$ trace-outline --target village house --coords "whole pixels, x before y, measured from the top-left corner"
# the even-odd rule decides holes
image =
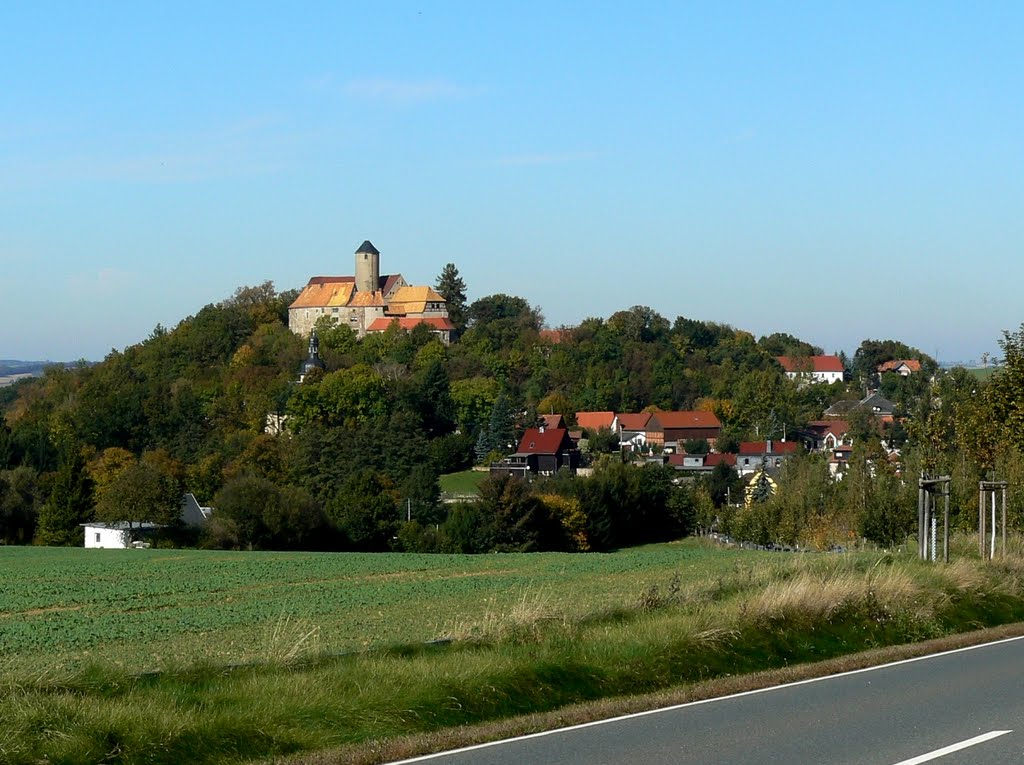
[[[565,467],[574,474],[579,466],[579,453],[565,428],[548,429],[543,427],[527,429],[519,443],[516,453],[491,466],[491,473],[506,473],[523,477],[530,474],[550,475]]]
[[[840,419],[813,420],[799,431],[798,435],[808,452],[815,452],[830,451],[838,446],[850,443],[849,424],[846,420]]]
[[[639,413],[617,413],[618,432],[620,449],[635,451],[644,449],[646,445],[647,426],[652,414],[648,411]]]
[[[798,450],[798,442],[788,441],[776,441],[769,439],[764,441],[746,442],[740,443],[736,460],[737,473],[741,476],[752,474],[764,467],[768,468],[770,472],[781,467],[784,462],[796,454]]]
[[[577,412],[576,417],[577,427],[590,434],[594,434],[601,429],[607,429],[613,432],[617,430],[617,421],[616,414],[611,411],[595,411],[593,412]]]
[[[783,368],[788,378],[817,383],[825,383],[842,382],[844,374],[844,367],[841,359],[834,355],[813,355],[815,356],[798,357],[780,356],[775,358]]]
[[[84,547],[95,549],[127,549],[133,547],[149,547],[146,539],[164,527],[157,524],[146,522],[130,524],[126,522],[111,523],[92,522],[82,524],[84,532]],[[214,510],[210,507],[200,505],[195,496],[189,492],[182,496],[180,520],[184,525],[192,527],[202,527],[208,520]]]
[[[865,411],[874,417],[882,423],[889,423],[894,420],[895,404],[884,397],[879,393],[875,392],[858,401],[842,400],[837,402],[824,411],[825,418],[844,418],[854,411]]]
[[[720,464],[724,464],[731,468],[736,467],[737,455],[726,453],[690,454],[684,453],[673,453],[666,456],[665,464],[679,470],[698,475],[712,472]]]
[[[684,443],[689,440],[706,440],[712,449],[721,431],[721,423],[713,413],[704,411],[659,411],[652,414],[647,424],[645,434],[647,443],[665,450],[675,452],[684,451]]]
[[[449,318],[445,299],[431,287],[409,285],[401,274],[380,275],[380,252],[367,239],[355,252],[355,276],[313,276],[289,308],[289,329],[302,336],[308,336],[319,319],[327,315],[336,323],[348,325],[360,339],[368,333],[385,331],[395,322],[405,331],[424,323],[446,344],[450,342],[454,326]]]
[[[901,376],[906,377],[921,371],[921,361],[914,359],[897,359],[884,362],[878,365],[876,370],[879,375],[889,372],[894,372]]]

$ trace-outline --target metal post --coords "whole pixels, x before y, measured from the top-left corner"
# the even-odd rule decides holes
[[[995,556],[997,531],[996,526],[996,491],[993,489],[991,493],[991,536],[990,559],[994,560]]]
[[[935,563],[936,557],[936,542],[937,520],[935,510],[935,505],[934,496],[932,496],[930,505],[931,507],[930,517],[931,533],[931,545],[930,560]]]
[[[1003,485],[1002,490],[1002,557],[1005,558],[1007,553],[1007,521],[1006,517],[1007,513],[1007,486]]]
[[[985,530],[984,487],[984,482],[979,487],[979,553],[982,560],[985,560],[985,540],[986,534]]]
[[[919,484],[918,509],[918,550],[919,558],[925,559],[925,526],[926,512],[925,507],[926,495],[924,485],[924,473],[922,472]]]
[[[949,560],[949,516],[950,494],[948,486],[945,493],[944,512],[944,535],[943,539],[944,545],[944,563],[948,564]]]

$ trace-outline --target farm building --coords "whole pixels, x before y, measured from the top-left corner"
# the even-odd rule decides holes
[[[147,522],[129,524],[125,522],[109,523],[91,522],[82,525],[84,532],[84,547],[99,549],[127,549],[134,546],[145,546],[146,537],[150,536],[163,527],[156,524]],[[213,508],[200,505],[193,494],[187,493],[182,496],[180,520],[185,526],[200,527],[209,519]]]

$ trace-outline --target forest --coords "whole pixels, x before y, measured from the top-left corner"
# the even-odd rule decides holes
[[[436,279],[459,335],[446,347],[423,325],[408,333],[396,327],[358,340],[351,329],[321,319],[317,332],[324,366],[298,380],[308,342],[287,329],[287,309],[297,292],[278,292],[271,283],[245,288],[122,351],[112,350],[101,363],[48,367],[42,375],[0,389],[0,544],[82,545],[82,522],[154,522],[168,527],[158,544],[219,548],[445,552],[562,550],[599,551],[715,530],[751,541],[815,547],[856,544],[899,545],[915,525],[918,475],[951,475],[953,523],[967,530],[976,520],[978,480],[1009,480],[1010,525],[1024,523],[1024,329],[1003,332],[1000,368],[984,379],[962,368],[940,369],[934,360],[897,340],[864,340],[851,359],[843,355],[845,381],[807,386],[787,378],[774,357],[819,355],[823,350],[782,332],[758,338],[732,326],[678,316],[673,321],[642,305],[548,332],[541,311],[521,297],[497,294],[466,303],[466,286],[451,263]],[[678,471],[650,459],[632,465],[606,433],[585,434],[590,477],[557,475],[532,481],[489,476],[474,501],[442,503],[438,477],[499,459],[540,414],[561,413],[572,424],[575,411],[708,410],[723,423],[718,450],[734,450],[740,441],[794,434],[838,400],[858,401],[875,388],[897,405],[897,419],[882,429],[864,412],[849,417],[854,451],[842,481],[829,477],[826,455],[801,453],[784,466],[776,493],[744,506],[739,478],[726,465],[697,480],[681,480]],[[197,535],[175,525],[183,491],[216,508],[210,523]],[[875,371],[884,360],[920,359],[923,371],[907,377]]]

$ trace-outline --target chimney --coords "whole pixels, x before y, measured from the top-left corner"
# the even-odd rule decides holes
[[[770,439],[766,439],[766,447],[765,451],[767,455],[772,453],[772,440]]]

